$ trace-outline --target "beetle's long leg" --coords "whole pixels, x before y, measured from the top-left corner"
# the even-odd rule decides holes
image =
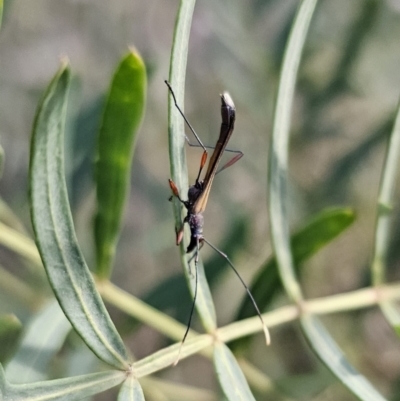
[[[217,170],[216,175],[220,173],[222,171],[236,163],[239,160],[244,156],[243,152],[239,151],[231,151],[237,153],[236,155],[225,164]],[[226,148],[225,151],[228,151]]]
[[[169,200],[171,201],[173,196],[175,196],[181,203],[187,207],[187,202],[182,200],[180,196],[179,191],[176,185],[173,180],[169,179],[169,183],[171,190],[173,194],[170,198]],[[176,239],[176,245],[180,244],[183,238],[184,230],[184,226],[185,220],[184,220],[181,225],[179,229],[175,227]]]
[[[189,139],[185,133],[185,138],[189,146],[196,147],[201,147],[204,151],[202,157],[198,174],[196,182],[199,182],[201,173],[207,160],[208,154],[206,149],[216,149],[212,146],[208,146],[204,145],[200,138],[178,104],[176,98],[175,94],[171,86],[167,80],[164,80],[172,96],[175,106],[183,118],[185,122],[197,140],[198,144],[191,143]],[[238,154],[230,160],[216,172],[216,174],[231,166],[239,160],[243,156],[243,152],[237,150],[225,149],[224,152],[230,152]]]
[[[176,185],[172,179],[168,179],[169,185],[173,194],[182,204],[186,205],[186,202],[182,200],[180,196],[179,191]],[[172,200],[172,197],[169,199]]]
[[[244,155],[242,151],[230,149],[224,149],[224,153],[225,152],[235,153],[236,155],[231,159],[216,172],[216,175],[220,173],[220,172],[236,163]],[[197,181],[200,179],[200,175],[206,161],[207,157],[205,157],[205,153],[203,151],[202,162],[203,162],[201,166],[198,174]],[[189,146],[194,147],[203,147],[202,145],[196,144],[191,143],[188,137],[185,134],[185,138]],[[215,149],[215,147],[214,146],[210,146],[204,145],[205,148],[210,149]],[[205,158],[204,163],[203,160],[204,156]]]

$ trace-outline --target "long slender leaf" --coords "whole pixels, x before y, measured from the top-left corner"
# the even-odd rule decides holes
[[[62,312],[57,302],[54,300],[44,307],[30,322],[17,353],[7,366],[6,371],[7,379],[13,383],[25,383],[43,380],[47,378],[48,366],[51,360],[59,350],[63,344],[67,335],[71,329],[71,325]]]
[[[299,284],[295,276],[290,248],[290,238],[287,217],[287,185],[288,151],[292,104],[294,93],[297,73],[306,36],[313,12],[316,6],[317,0],[303,0],[298,9],[285,52],[276,102],[272,137],[270,150],[268,186],[269,190],[269,209],[271,236],[274,250],[279,266],[281,278],[287,292],[293,300],[300,301],[302,297]]]
[[[120,230],[124,207],[129,189],[129,180],[133,153],[139,128],[144,114],[146,94],[146,70],[142,59],[138,53],[132,50],[121,61],[114,75],[109,91],[97,143],[98,149],[96,164],[96,181],[98,209],[95,219],[95,239],[97,255],[97,261],[96,272],[99,277],[109,277],[111,270],[116,244]]]
[[[230,401],[255,401],[254,397],[252,394],[244,376],[235,358],[232,353],[226,345],[222,343],[216,343],[214,347],[214,362],[218,376],[219,381],[227,399]]]
[[[32,215],[32,222],[39,251],[51,285],[63,311],[75,329],[86,343],[99,358],[117,368],[124,369],[128,368],[128,354],[95,287],[94,281],[79,248],[74,230],[68,199],[64,175],[63,156],[64,129],[68,89],[70,80],[70,71],[67,63],[63,62],[61,67],[50,84],[38,109],[34,125],[31,148],[30,181],[30,191]]]
[[[287,207],[288,153],[289,133],[291,117],[291,111],[294,94],[296,78],[301,55],[311,18],[316,5],[316,0],[303,0],[300,5],[296,16],[285,52],[276,104],[272,141],[270,150],[269,193],[269,210],[271,225],[271,235],[282,281],[286,291],[296,303],[301,304],[303,299],[300,286],[296,277],[290,245],[289,229]],[[382,400],[382,398],[365,378],[354,369],[341,353],[339,348],[317,319],[304,314],[301,318],[302,328],[313,349],[319,357],[339,380],[354,394],[362,400]],[[340,358],[333,358],[333,355],[340,355]]]
[[[181,0],[176,22],[171,56],[169,80],[174,90],[178,102],[183,111],[184,101],[184,88],[190,30],[195,0]],[[188,183],[185,150],[184,123],[182,118],[176,109],[170,95],[169,100],[168,113],[169,148],[171,171],[171,176],[184,198],[188,189]],[[198,290],[196,306],[203,324],[208,331],[213,331],[216,327],[216,316],[210,290],[206,280],[202,263],[199,260],[198,267]],[[185,235],[180,247],[181,259],[184,269],[186,277],[189,283],[192,294],[194,293],[195,280],[187,261],[186,247],[188,246],[189,240],[188,235]],[[176,227],[180,227],[184,215],[184,211],[180,202],[174,200],[173,205]]]
[[[125,372],[117,371],[110,371],[85,375],[67,378],[27,384],[11,384],[6,381],[4,377],[4,372],[0,365],[0,396],[2,393],[4,400],[21,401],[69,401],[78,400],[100,393],[121,383],[126,377]]]
[[[144,396],[143,391],[138,380],[133,377],[133,375],[130,375],[125,381],[121,387],[120,391],[118,395],[118,401],[143,401],[145,400]]]
[[[378,206],[376,227],[375,234],[375,243],[373,259],[371,266],[373,284],[379,286],[385,282],[387,257],[391,227],[392,211],[394,199],[394,192],[397,176],[398,178],[398,170],[400,147],[400,101],[399,103],[394,124],[388,145],[385,163],[382,174]],[[400,314],[395,304],[388,301],[380,304],[381,308],[387,319],[394,329],[398,336],[400,336]]]

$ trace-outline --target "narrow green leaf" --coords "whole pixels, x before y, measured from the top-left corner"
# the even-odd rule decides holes
[[[125,372],[117,371],[109,371],[67,378],[27,384],[11,384],[5,381],[3,372],[0,365],[0,395],[3,390],[4,400],[21,401],[50,401],[54,400],[61,401],[71,401],[78,400],[100,393],[121,383],[126,377]]]
[[[99,358],[117,368],[124,369],[128,368],[128,355],[123,343],[115,328],[97,291],[93,279],[80,250],[75,233],[68,200],[64,172],[63,147],[67,97],[70,79],[70,69],[65,61],[49,86],[38,109],[34,124],[31,148],[30,175],[31,216],[37,244],[48,278],[61,307],[75,329],[86,343]]]
[[[60,349],[64,342],[67,335],[71,329],[71,325],[62,312],[58,303],[54,300],[44,307],[30,322],[27,328],[18,351],[8,365],[6,369],[6,375],[8,380],[14,383],[25,383],[38,381],[46,379],[50,361]]]
[[[102,278],[110,276],[117,241],[120,231],[124,208],[129,190],[129,181],[133,152],[135,147],[137,135],[144,113],[146,94],[146,70],[142,59],[136,51],[131,50],[121,61],[113,77],[107,98],[97,143],[96,176],[97,202],[98,208],[95,220],[95,238],[97,257],[96,273]]]
[[[341,350],[333,340],[330,335],[321,324],[318,319],[311,316],[304,315],[301,319],[302,328],[307,335],[307,339],[311,347],[332,372],[355,395],[361,400],[376,401],[386,401],[376,390],[365,377],[358,372],[347,360],[345,356]]]
[[[2,315],[0,318],[0,345],[1,343],[0,352],[0,362],[4,364],[13,354],[17,347],[18,343],[20,339],[20,335],[22,331],[22,326],[19,320],[13,315]]]
[[[400,148],[400,103],[399,101],[395,120],[387,148],[385,163],[382,174],[377,212],[377,219],[375,231],[375,242],[373,258],[371,266],[373,285],[378,286],[384,283],[386,278],[386,268],[390,234],[391,234],[391,226],[393,218],[392,212],[393,208],[395,186],[398,175],[398,168]],[[398,336],[400,336],[400,314],[397,309],[396,305],[391,302],[387,301],[380,304],[382,311]]]
[[[251,400],[255,401],[254,397],[251,392],[245,377],[232,353],[226,345],[222,343],[216,343],[214,347],[214,362],[219,381],[225,395],[229,401],[242,401]]]
[[[269,194],[269,211],[271,236],[273,247],[279,266],[281,279],[287,292],[293,301],[300,302],[302,298],[300,286],[296,278],[290,246],[290,240],[287,209],[288,199],[287,195],[289,134],[291,121],[291,113],[297,74],[303,48],[311,19],[318,0],[303,0],[300,4],[292,27],[287,46],[286,46],[275,107],[273,129],[270,148],[268,184]]]
[[[287,208],[288,198],[287,194],[289,135],[291,119],[291,111],[299,62],[312,15],[316,5],[316,0],[303,0],[300,5],[293,25],[285,53],[281,74],[276,105],[272,138],[270,149],[269,192],[269,210],[273,247],[278,263],[280,275],[286,291],[292,300],[298,304],[302,303],[303,298],[299,282],[296,277],[290,246],[290,240]],[[349,390],[362,400],[382,400],[382,398],[364,377],[355,370],[347,361],[335,343],[316,318],[304,316],[301,320],[304,333],[316,353],[326,365]]]
[[[173,42],[170,65],[169,81],[175,93],[177,101],[183,111],[184,109],[184,88],[186,71],[188,47],[192,18],[195,2],[195,0],[181,0],[176,21]],[[171,177],[177,186],[184,200],[188,190],[188,178],[185,151],[184,150],[185,145],[184,122],[182,117],[177,110],[171,97],[169,95],[168,112],[168,121],[169,143]],[[196,303],[196,307],[205,328],[210,332],[215,330],[216,326],[216,316],[210,290],[205,277],[203,264],[199,260],[198,267],[198,290]],[[188,265],[188,256],[186,253],[186,249],[189,243],[189,237],[187,231],[180,246],[181,261],[192,293],[194,293],[195,281],[194,274],[190,272],[194,270],[193,261],[191,270]],[[176,227],[180,227],[186,212],[180,202],[176,199],[173,199],[173,207]]]
[[[335,238],[350,226],[355,221],[355,214],[351,209],[345,208],[334,208],[324,210],[315,216],[302,228],[298,232],[291,236],[290,242],[296,273],[300,275],[302,263],[318,252],[322,248],[327,245]],[[261,268],[255,277],[250,287],[252,293],[260,309],[264,310],[268,307],[275,296],[282,291],[283,287],[279,275],[277,261],[275,257],[271,257]],[[236,319],[240,320],[254,315],[254,307],[248,297],[244,297]]]
[[[133,377],[133,375],[130,375],[125,381],[121,387],[121,388],[118,395],[118,401],[145,401],[143,391],[138,380]]]

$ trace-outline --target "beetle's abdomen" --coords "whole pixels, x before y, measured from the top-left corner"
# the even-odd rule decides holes
[[[191,238],[190,243],[187,249],[187,253],[191,252],[192,251],[197,247],[197,243],[202,241],[203,237],[203,226],[204,220],[203,216],[200,212],[199,214],[193,214],[189,216],[188,223],[190,228],[191,234]]]

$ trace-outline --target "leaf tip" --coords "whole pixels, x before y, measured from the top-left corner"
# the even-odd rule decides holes
[[[70,61],[67,55],[62,54],[61,56],[60,54],[60,69],[64,70],[70,67]]]
[[[127,56],[125,57],[129,58],[131,57],[137,63],[139,63],[141,68],[144,68],[144,64],[145,65],[140,53],[135,46],[132,45],[128,47],[128,49],[129,51]]]

